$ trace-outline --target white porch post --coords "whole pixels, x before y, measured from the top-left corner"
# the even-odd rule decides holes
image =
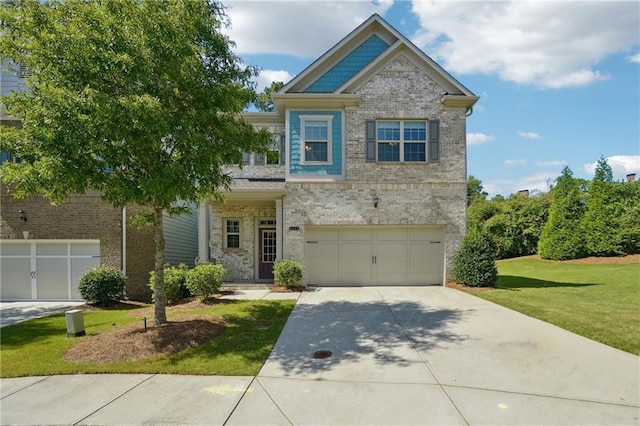
[[[198,209],[198,263],[205,263],[209,262],[209,252],[208,229],[209,225],[208,220],[208,203],[205,201],[200,201]]]
[[[276,261],[282,260],[283,252],[283,229],[284,231],[283,222],[283,199],[275,199],[276,207]]]

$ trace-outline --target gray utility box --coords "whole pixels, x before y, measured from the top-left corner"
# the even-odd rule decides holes
[[[76,337],[83,336],[86,334],[84,329],[83,312],[77,309],[65,311],[66,322],[67,328],[67,337]]]

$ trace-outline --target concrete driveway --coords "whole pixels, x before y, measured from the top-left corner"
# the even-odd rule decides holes
[[[2,301],[0,304],[0,327],[3,327],[33,319],[48,316],[57,313],[63,312],[86,303],[82,301],[77,302],[71,301],[50,302],[34,301],[22,301],[10,302]]]
[[[324,288],[302,294],[273,351],[257,377],[174,376],[166,375],[85,375],[21,378],[0,380],[1,424],[158,424],[295,425],[414,424],[577,424],[638,425],[640,412],[640,358],[633,356],[456,290],[436,287],[378,288]],[[331,351],[330,358],[313,359],[315,351]]]

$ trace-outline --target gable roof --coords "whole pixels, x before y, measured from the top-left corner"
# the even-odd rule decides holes
[[[470,108],[478,99],[475,95],[382,18],[378,14],[374,14],[290,81],[274,95],[274,102],[292,98],[286,95],[298,94],[295,99],[303,94],[315,94],[315,98],[334,98],[338,95],[352,94],[363,84],[397,57],[402,54],[446,91],[444,102],[456,99],[455,106],[466,106]]]

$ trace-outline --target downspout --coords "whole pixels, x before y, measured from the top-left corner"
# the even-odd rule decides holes
[[[465,115],[466,118],[470,117],[473,113],[473,107],[470,107],[467,111]]]

